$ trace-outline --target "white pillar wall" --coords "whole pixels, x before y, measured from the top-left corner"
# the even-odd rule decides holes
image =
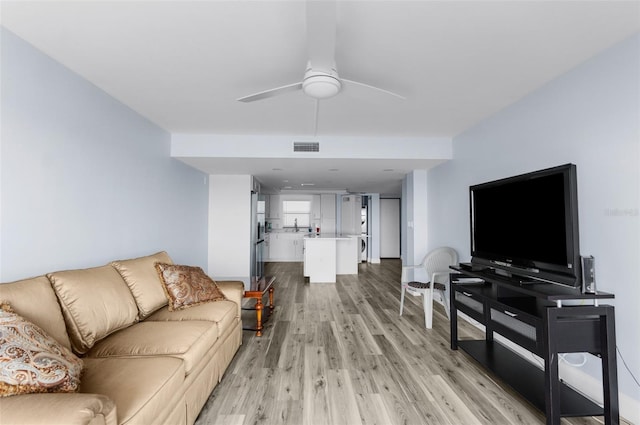
[[[405,176],[402,189],[403,193],[401,213],[402,259],[404,265],[412,265],[419,264],[424,258],[428,251],[427,206],[427,170],[413,170]],[[421,277],[415,276],[416,280]]]
[[[245,289],[249,289],[251,270],[251,261],[250,257],[251,249],[251,199],[252,179],[251,175],[210,175],[209,180],[209,224],[208,247],[208,274],[218,280],[239,280],[244,283]]]
[[[369,240],[368,240],[370,256],[368,261],[372,263],[380,263],[380,196],[377,192],[373,194],[369,194],[369,218],[371,221],[371,231],[369,235]]]

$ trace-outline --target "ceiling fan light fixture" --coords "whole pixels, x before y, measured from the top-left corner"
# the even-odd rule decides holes
[[[339,93],[342,85],[339,79],[330,75],[324,74],[317,74],[305,77],[302,87],[305,94],[316,99],[324,99],[332,97]]]

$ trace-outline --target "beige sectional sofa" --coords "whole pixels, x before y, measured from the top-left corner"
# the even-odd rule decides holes
[[[0,300],[8,302],[16,313],[37,325],[58,342],[81,357],[84,363],[79,393],[23,394],[0,398],[0,424],[192,424],[215,386],[220,380],[242,342],[241,303],[244,288],[242,282],[228,281],[216,282],[228,300],[204,303],[183,310],[169,311],[160,279],[155,268],[155,262],[171,263],[169,256],[162,252],[150,256],[116,262],[100,267],[51,273],[45,276],[0,285]]]

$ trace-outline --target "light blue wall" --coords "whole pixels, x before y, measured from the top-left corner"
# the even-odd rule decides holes
[[[412,206],[412,202],[409,198],[410,182],[407,175],[402,180],[401,196],[400,219],[401,224],[400,231],[400,254],[403,265],[409,265],[408,246],[409,246],[408,242],[409,234],[407,225],[409,217],[408,211]]]
[[[371,222],[368,225],[370,229],[376,229],[368,233],[370,234],[367,242],[370,255],[368,262],[379,263],[380,261],[380,235],[381,219],[380,221],[381,211],[380,194],[376,193],[369,194],[369,202],[368,206],[370,209],[369,217]]]
[[[617,344],[635,376],[640,375],[640,267],[640,148],[640,35],[636,35],[564,75],[454,139],[454,159],[431,170],[428,179],[429,223],[429,248],[442,245],[455,246],[463,260],[469,259],[469,218],[468,185],[571,162],[577,164],[581,254],[595,255],[597,287],[602,290],[615,293]],[[620,392],[640,400],[640,392],[618,358]],[[599,361],[592,357],[584,369],[593,376],[599,376]]]
[[[111,260],[149,254],[166,249],[176,262],[207,266],[207,225],[208,191],[205,175],[170,157],[170,134],[147,120],[88,82],[34,48],[7,30],[1,29],[2,128],[1,132],[0,281],[20,279],[56,270],[101,265]]]

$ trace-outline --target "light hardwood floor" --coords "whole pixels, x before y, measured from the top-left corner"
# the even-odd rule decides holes
[[[544,415],[492,376],[461,351],[451,351],[449,347],[449,322],[442,307],[436,305],[432,330],[425,330],[421,298],[407,296],[403,317],[399,316],[399,287],[400,261],[384,259],[381,264],[361,264],[358,276],[339,276],[337,284],[310,284],[302,277],[302,263],[269,263],[266,271],[276,276],[275,311],[266,324],[263,337],[255,337],[255,332],[244,331],[243,344],[219,385],[215,388],[196,423],[200,425],[243,425],[256,424],[301,425],[356,425],[444,424],[459,425],[486,424],[545,424]],[[459,338],[482,338],[482,333],[461,319]],[[601,424],[600,418],[563,418],[562,424]],[[246,312],[242,320],[252,321],[254,312]]]

